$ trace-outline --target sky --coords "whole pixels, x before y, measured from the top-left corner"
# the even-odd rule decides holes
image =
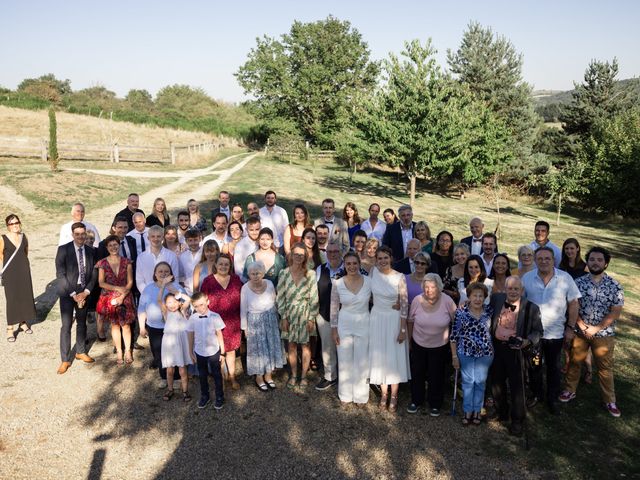
[[[276,38],[288,31],[294,21],[313,22],[331,15],[350,22],[368,44],[373,60],[383,59],[391,52],[400,53],[406,40],[431,38],[438,51],[437,60],[445,68],[447,49],[457,49],[467,25],[473,20],[506,37],[523,56],[523,78],[536,89],[569,90],[575,81],[580,82],[590,59],[611,60],[616,56],[620,66],[619,79],[640,76],[640,29],[637,24],[640,17],[640,2],[629,0],[592,1],[524,0],[428,1],[270,0],[218,1],[112,0],[108,2],[65,0],[57,2],[26,0],[0,0],[0,86],[15,89],[22,80],[50,73],[61,79],[70,79],[73,90],[102,85],[123,97],[131,89],[145,89],[154,94],[165,85],[184,84],[202,88],[213,98],[236,103],[247,98],[233,75],[245,61],[257,38],[265,35]]]

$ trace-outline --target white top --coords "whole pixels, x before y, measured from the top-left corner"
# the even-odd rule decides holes
[[[558,268],[560,264],[562,253],[561,249],[551,241],[547,241],[547,243],[543,246],[551,248],[554,252],[554,263],[556,268]],[[528,245],[534,252],[542,246],[534,240]],[[521,266],[519,262],[519,267]]]
[[[127,233],[127,235],[135,240],[136,244],[137,255],[139,256],[142,252],[142,245],[141,238],[144,238],[145,246],[145,251],[149,248],[150,244],[148,237],[148,226],[144,230],[141,237],[141,233],[134,229]]]
[[[271,281],[263,280],[266,284],[266,290],[261,294],[256,294],[246,283],[241,290],[241,302],[240,307],[241,329],[246,331],[247,325],[247,315],[250,313],[261,313],[269,311],[275,307],[276,296],[275,289]]]
[[[485,269],[486,275],[488,276],[491,272],[492,267],[495,256],[495,253],[488,262],[485,258],[481,253],[480,257],[481,256]]]
[[[288,214],[283,208],[276,205],[275,204],[271,211],[264,205],[260,210],[261,227],[263,228],[267,227],[273,230],[274,236],[274,244],[276,248],[280,248],[283,244],[283,238],[285,230],[289,224]]]
[[[144,291],[145,287],[151,283],[153,283],[153,272],[155,267],[158,263],[163,261],[169,264],[175,278],[179,277],[180,269],[177,255],[173,252],[163,246],[158,256],[152,255],[150,248],[138,256],[136,264],[136,286],[140,292]]]
[[[228,235],[224,235],[223,239],[219,239],[217,236],[215,231],[210,234],[204,237],[200,243],[200,247],[202,247],[206,241],[211,240],[212,240],[216,241],[219,247],[219,248],[221,252],[223,246],[231,241],[231,239]]]
[[[563,339],[566,319],[567,303],[579,298],[582,296],[572,277],[566,272],[554,268],[554,275],[546,286],[540,277],[537,269],[528,272],[521,278],[527,299],[537,305],[540,309],[544,332],[543,339]]]
[[[201,318],[200,314],[196,312],[189,317],[186,332],[194,332],[194,349],[195,353],[203,357],[207,357],[215,355],[220,349],[216,333],[226,327],[220,315],[209,310],[205,316],[205,318]]]
[[[370,219],[365,219],[361,224],[361,229],[366,233],[368,238],[376,238],[382,244],[382,239],[386,230],[387,224],[382,220],[378,219],[378,221],[373,229],[371,225]]]
[[[71,227],[75,221],[73,221],[65,224],[61,227],[58,246],[64,245],[72,241],[73,241],[73,235],[71,229]],[[92,231],[95,235],[93,246],[97,248],[101,239],[97,229],[95,226],[88,222],[83,220],[84,221],[80,222],[84,224],[87,231]]]
[[[400,221],[400,226],[403,243],[403,252],[406,257],[406,255],[408,242],[412,239],[413,239],[413,227],[412,223],[409,227],[405,227]]]
[[[180,269],[178,280],[184,285],[188,295],[193,295],[193,272],[202,255],[202,249],[200,249],[195,252],[188,250],[184,251],[178,258]]]
[[[237,243],[235,248],[233,257],[234,261],[234,269],[236,274],[244,281],[247,281],[242,276],[246,260],[249,255],[257,251],[258,247],[257,242],[255,242],[248,237],[244,237]]]
[[[482,236],[478,238],[474,238],[472,235],[471,242],[471,254],[474,255],[482,255]],[[489,273],[488,271],[487,274]]]

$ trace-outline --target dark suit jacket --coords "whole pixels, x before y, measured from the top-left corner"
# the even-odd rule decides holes
[[[401,222],[397,222],[387,226],[385,233],[383,237],[382,244],[391,248],[393,252],[393,260],[397,262],[404,258],[404,246],[401,229]],[[412,236],[415,236],[415,222],[412,222]]]
[[[118,217],[123,217],[127,219],[128,225],[128,231],[130,231],[134,229],[135,228],[133,222],[132,218],[135,213],[142,213],[144,216],[144,212],[140,209],[136,209],[136,212],[131,212],[128,207],[125,207],[124,209],[120,211],[114,216],[114,220]]]
[[[219,213],[221,211],[219,206],[212,210],[211,217],[211,221],[213,224],[215,216],[215,215]],[[230,206],[229,204],[229,214],[228,219],[230,222],[230,216],[232,208],[231,204]]]
[[[79,275],[78,264],[74,242],[70,242],[66,244],[58,247],[57,253],[55,261],[56,267],[57,290],[60,297],[67,297],[75,291],[77,293],[77,283]],[[86,282],[85,289],[91,291],[97,283],[97,272],[94,267],[96,260],[96,252],[94,248],[85,246],[85,278]]]
[[[540,308],[535,303],[528,301],[525,297],[521,297],[520,302],[520,307],[516,323],[516,335],[522,338],[526,338],[534,345],[538,343],[543,334],[543,328],[541,320]],[[506,294],[502,293],[496,293],[491,296],[490,304],[493,309],[493,314],[491,322],[491,335],[495,338],[495,333],[502,308],[506,300]],[[525,313],[527,309],[527,304],[530,304],[528,327],[526,333],[524,329]]]
[[[393,269],[401,273],[406,274],[411,274],[411,269],[410,262],[409,258],[405,258],[401,260],[393,263]],[[427,272],[428,273],[434,273],[438,274],[438,267],[435,262],[431,262],[431,264]]]
[[[466,244],[469,248],[471,251],[472,245],[472,241],[473,237],[472,236],[468,236],[461,239],[461,243],[462,243]],[[496,243],[495,252],[498,253],[498,245],[496,240]]]

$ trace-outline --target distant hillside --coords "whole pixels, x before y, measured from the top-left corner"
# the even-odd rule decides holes
[[[536,106],[543,106],[553,104],[566,104],[571,102],[573,90],[565,91],[543,90],[533,91],[532,96]],[[627,90],[632,95],[640,99],[640,78],[632,78],[621,80],[616,82],[616,88],[619,90]]]

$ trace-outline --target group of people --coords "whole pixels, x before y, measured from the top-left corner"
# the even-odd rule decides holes
[[[469,221],[470,235],[455,243],[453,235],[445,229],[433,237],[427,221],[413,221],[413,209],[407,205],[382,211],[377,203],[370,204],[366,220],[360,217],[356,205],[349,201],[338,216],[332,198],[322,201],[322,216],[312,221],[304,203],[293,206],[291,220],[272,190],[264,194],[264,206],[231,204],[229,192],[221,191],[210,219],[211,233],[195,199],[189,200],[186,209],[178,212],[176,225],[171,224],[164,199],[157,198],[148,217],[139,208],[139,195],[129,194],[126,207],[115,215],[109,235],[102,240],[96,228],[84,219],[84,206],[77,202],[72,209],[72,221],[62,227],[56,261],[61,318],[59,375],[67,372],[73,357],[84,362],[94,362],[86,350],[87,313],[95,311],[99,340],[105,340],[104,325],[109,323],[117,365],[132,364],[138,336],[148,337],[164,400],[172,400],[174,380],[180,380],[183,401],[191,401],[187,376],[195,373],[200,379],[200,409],[210,402],[208,376],[214,377],[216,409],[224,404],[223,368],[232,389],[240,389],[236,376],[236,354],[246,355],[246,373],[255,377],[255,385],[262,393],[276,388],[273,372],[284,367],[289,373],[287,389],[306,389],[309,369],[323,370],[317,390],[324,391],[336,386],[341,403],[363,407],[369,402],[370,384],[380,387],[379,409],[397,412],[399,385],[410,382],[409,414],[425,408],[432,417],[440,415],[450,366],[461,373],[464,425],[479,425],[488,406],[500,420],[511,421],[510,432],[520,435],[526,410],[543,400],[551,413],[558,413],[558,403],[574,400],[584,364],[591,357],[597,368],[603,403],[611,415],[620,416],[614,392],[613,361],[616,321],[625,302],[621,285],[605,273],[611,258],[607,249],[594,245],[583,258],[578,239],[568,238],[561,248],[549,240],[549,223],[540,220],[534,227],[534,241],[517,249],[517,263],[498,251],[496,234],[485,232],[481,218]],[[31,296],[26,243],[18,218],[13,214],[5,220],[10,233],[2,236],[5,289]],[[8,293],[8,340],[15,339],[14,324],[29,332],[34,312],[20,303],[19,310]],[[76,322],[76,347],[71,346],[71,325]],[[17,248],[23,253],[14,260],[10,257]]]

